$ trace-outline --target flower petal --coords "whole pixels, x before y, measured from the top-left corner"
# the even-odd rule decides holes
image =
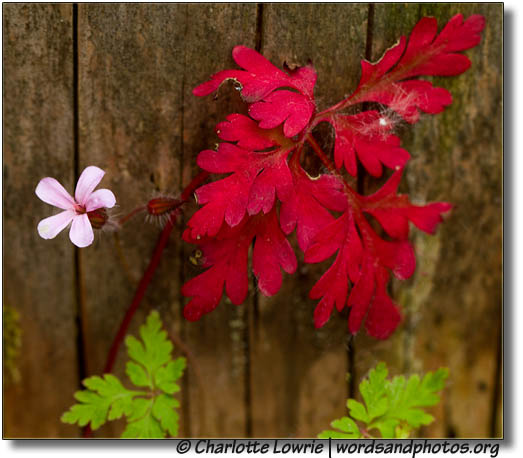
[[[85,247],[91,244],[94,239],[94,235],[92,227],[87,214],[81,214],[74,217],[69,235],[71,240],[73,244],[80,248]]]
[[[112,191],[105,189],[99,189],[90,195],[85,203],[85,207],[87,212],[89,212],[101,208],[111,208],[116,204],[116,199]]]
[[[45,239],[52,239],[66,227],[71,221],[75,217],[75,212],[71,210],[67,210],[58,214],[44,219],[39,222],[37,229],[40,236]]]
[[[78,204],[84,205],[91,194],[98,184],[99,184],[105,173],[104,171],[99,168],[95,166],[90,166],[85,168],[78,180],[75,192],[75,198]]]
[[[65,210],[69,210],[74,208],[75,203],[73,198],[57,180],[51,177],[46,177],[39,182],[35,190],[36,195],[43,201],[49,204]]]

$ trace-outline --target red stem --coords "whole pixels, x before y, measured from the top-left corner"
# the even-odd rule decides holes
[[[310,144],[316,154],[320,159],[324,165],[328,168],[330,172],[338,176],[339,174],[336,168],[328,158],[319,145],[316,141],[311,132],[306,137],[307,142]]]
[[[134,216],[139,213],[147,209],[145,208],[147,207],[143,206],[135,209],[128,214],[118,220],[118,224],[121,226],[123,225]]]
[[[110,348],[105,366],[103,372],[110,373],[114,365],[119,348],[127,332],[130,323],[144,296],[148,286],[160,261],[162,253],[168,241],[171,232],[174,226],[178,212],[175,210],[171,212],[168,220],[160,235],[147,268],[139,283],[133,299],[121,323],[117,333]]]
[[[148,266],[139,283],[133,299],[121,323],[117,333],[110,348],[104,370],[104,374],[111,372],[120,346],[127,332],[130,323],[144,296],[148,286],[157,268],[161,258],[162,253],[166,246],[171,232],[175,224],[176,218],[178,214],[178,208],[170,213],[169,218],[159,237]],[[198,186],[208,178],[209,173],[203,170],[195,177],[183,191],[181,197],[181,205],[187,201]]]
[[[121,323],[117,333],[110,348],[105,367],[103,373],[108,373],[112,371],[120,345],[127,332],[130,323],[144,296],[148,286],[157,268],[171,232],[174,226],[178,212],[178,207],[170,213],[168,221],[161,233],[148,266],[140,281],[133,299]],[[209,177],[209,172],[203,171],[196,176],[182,192],[180,200],[180,206],[187,202],[192,193]],[[334,168],[315,140],[313,136],[309,133],[306,138],[325,165],[332,169]],[[145,209],[145,207],[139,207],[119,220],[120,224],[123,224],[135,215]],[[351,197],[353,197],[353,191],[345,184],[350,191]]]
[[[201,171],[198,175],[194,177],[187,187],[182,191],[181,198],[182,203],[187,202],[189,198],[202,183],[210,176],[209,172],[205,171]]]
[[[170,213],[168,222],[163,229],[160,235],[147,268],[140,281],[132,301],[120,325],[109,351],[103,373],[110,373],[113,368],[119,348],[126,334],[131,321],[141,302],[144,296],[148,286],[160,262],[162,253],[166,246],[171,232],[174,226],[178,212],[179,206]],[[209,176],[209,172],[203,171],[196,176],[182,192],[180,202],[180,206],[187,202],[192,194]],[[132,211],[131,213],[120,220],[120,224],[122,224],[122,219],[126,221],[146,207],[141,207]],[[92,431],[89,424],[84,430],[83,437],[88,438],[92,436]]]
[[[344,186],[345,192],[351,204],[354,208],[359,207],[359,196],[346,181],[340,174],[333,163],[329,159],[323,151],[311,133],[306,136],[306,141],[310,144],[316,154],[333,175],[335,175],[342,182]]]

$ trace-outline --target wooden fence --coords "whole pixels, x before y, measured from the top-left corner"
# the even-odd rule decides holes
[[[435,237],[413,233],[419,267],[411,280],[393,285],[395,299],[403,306],[404,323],[388,341],[376,341],[360,333],[349,344],[345,316],[336,315],[318,332],[312,327],[313,302],[307,296],[320,271],[314,266],[300,264],[297,274],[285,277],[281,292],[273,298],[260,297],[253,287],[245,304],[238,308],[225,301],[197,324],[183,321],[180,285],[193,274],[189,257],[193,248],[179,242],[183,221],[173,236],[141,309],[133,320],[131,332],[135,332],[150,309],[158,309],[169,328],[180,337],[193,354],[197,366],[190,365],[182,387],[181,435],[196,437],[312,437],[345,412],[345,400],[375,363],[385,360],[393,374],[429,371],[447,365],[451,375],[441,403],[434,411],[437,420],[419,434],[431,437],[499,437],[502,433],[501,327],[502,147],[502,4],[3,4],[4,85],[3,89],[4,305],[18,311],[22,346],[13,364],[21,377],[4,383],[4,437],[78,437],[80,429],[59,423],[59,416],[71,405],[82,376],[101,373],[108,348],[150,257],[160,228],[138,220],[120,233],[120,251],[109,233],[101,234],[92,247],[78,250],[69,243],[66,232],[50,242],[37,237],[36,224],[51,211],[33,193],[39,178],[53,175],[71,191],[80,170],[94,164],[107,171],[103,184],[115,192],[122,214],[161,192],[175,195],[196,171],[196,153],[217,143],[214,125],[240,106],[236,91],[221,90],[219,102],[192,97],[191,89],[218,70],[235,67],[230,52],[237,43],[256,47],[274,63],[304,64],[311,58],[318,72],[317,99],[322,107],[332,105],[356,87],[360,72],[360,58],[377,58],[424,15],[434,15],[442,26],[453,14],[483,14],[488,22],[480,45],[467,53],[474,64],[464,75],[437,81],[453,92],[453,104],[442,115],[425,117],[403,135],[403,143],[412,155],[403,185],[415,201],[446,200],[457,206]],[[97,437],[120,434],[121,423],[102,428]],[[125,356],[121,350],[115,373],[122,376]]]

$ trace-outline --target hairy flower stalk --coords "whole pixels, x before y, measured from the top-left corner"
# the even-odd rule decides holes
[[[179,206],[169,213],[169,218],[162,231],[159,237],[148,265],[137,287],[134,297],[121,322],[111,345],[104,368],[104,373],[108,373],[112,372],[117,355],[128,329],[134,315],[138,309],[144,297],[148,287],[160,262],[162,254],[168,242],[171,232],[175,225],[176,218],[179,214]],[[180,199],[180,205],[186,203],[197,187],[208,178],[209,174],[204,171],[196,175],[190,183],[183,189]],[[84,437],[91,437],[91,430],[88,426],[84,432]]]
[[[126,334],[131,321],[141,302],[159,264],[163,251],[167,244],[178,214],[178,210],[179,206],[188,201],[195,189],[197,187],[208,178],[208,172],[201,172],[196,176],[182,192],[178,207],[171,211],[169,218],[160,235],[146,270],[140,281],[132,301],[128,309],[125,314],[110,348],[104,369],[104,373],[111,373],[119,349]]]

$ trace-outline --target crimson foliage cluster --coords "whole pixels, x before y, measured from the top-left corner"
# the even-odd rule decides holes
[[[201,249],[205,270],[183,286],[183,294],[191,299],[183,311],[188,320],[197,320],[218,306],[224,291],[234,304],[241,304],[248,294],[248,256],[253,243],[252,268],[260,291],[268,297],[277,293],[282,283],[282,269],[291,275],[297,269],[297,258],[288,238],[295,229],[299,248],[304,252],[304,263],[319,263],[333,256],[333,262],[310,291],[310,298],[320,300],[313,315],[316,328],[325,325],[334,309],[350,308],[348,324],[349,332],[356,333],[364,322],[368,333],[377,338],[387,338],[400,322],[400,311],[386,290],[391,274],[400,279],[408,279],[415,271],[415,254],[409,239],[409,221],[426,233],[434,233],[444,214],[451,209],[451,204],[442,202],[418,206],[411,203],[407,195],[397,194],[403,170],[410,156],[394,133],[398,118],[410,124],[417,122],[421,113],[438,114],[452,102],[451,94],[419,76],[455,76],[469,69],[470,60],[459,52],[477,46],[485,24],[483,16],[474,15],[465,20],[458,14],[438,33],[436,19],[426,17],[420,20],[407,39],[403,37],[376,63],[362,61],[361,79],[356,89],[349,97],[322,111],[317,110],[314,93],[317,75],[312,65],[281,71],[253,49],[242,46],[233,48],[233,59],[243,69],[220,71],[192,91],[197,97],[212,94],[225,80],[235,80],[250,115],[231,114],[215,128],[221,142],[216,150],[205,150],[199,153],[197,164],[208,173],[229,175],[197,188],[196,195],[201,208],[189,220],[183,238]],[[371,176],[380,178],[386,169],[392,169],[392,175],[378,191],[370,195],[359,194],[344,177],[345,172],[354,177],[358,175],[358,161]],[[307,144],[320,158],[329,172],[312,178],[302,166]],[[333,153],[324,152],[311,132],[321,123],[329,123],[335,137]],[[368,215],[378,221],[382,229],[377,231],[369,222]]]

